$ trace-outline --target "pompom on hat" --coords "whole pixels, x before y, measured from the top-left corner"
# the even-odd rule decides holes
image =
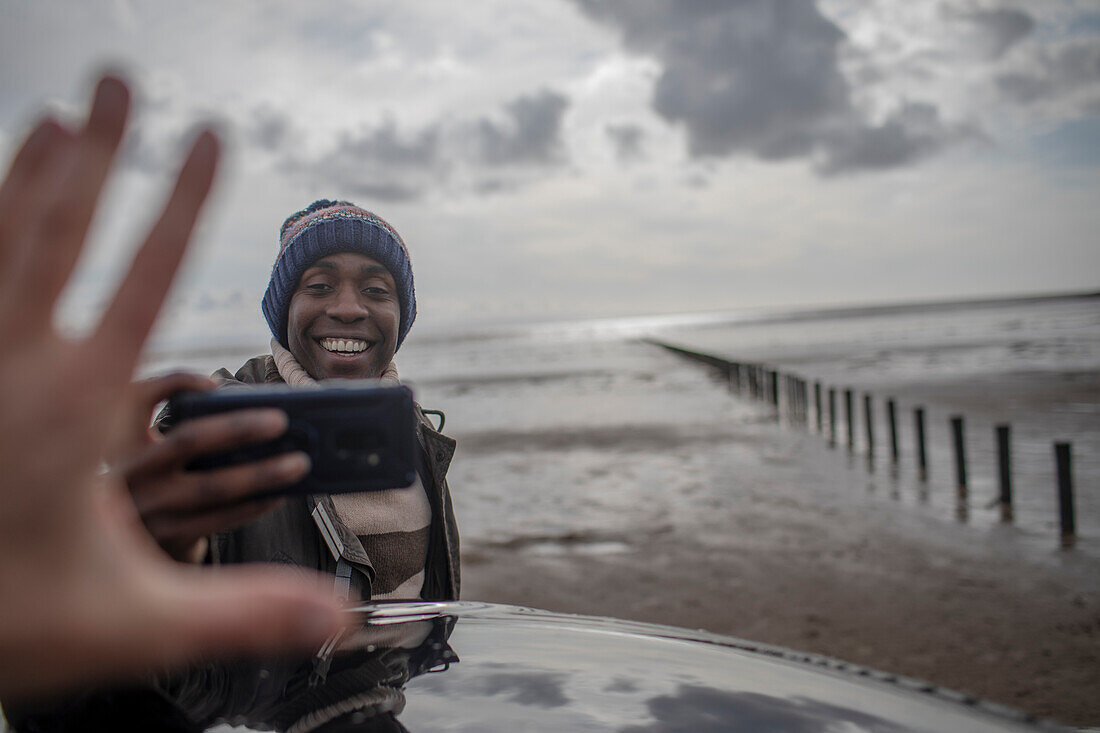
[[[400,305],[400,318],[396,348],[400,346],[415,320],[416,306],[413,272],[405,244],[394,228],[378,216],[349,202],[322,199],[288,217],[280,229],[280,248],[262,304],[262,311],[274,337],[288,349],[287,322],[290,302],[302,274],[317,260],[325,256],[342,252],[360,253],[380,262],[394,278]]]

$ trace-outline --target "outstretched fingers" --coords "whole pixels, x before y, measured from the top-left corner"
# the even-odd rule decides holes
[[[128,476],[138,480],[179,469],[193,459],[202,455],[231,449],[276,438],[286,431],[288,424],[286,414],[276,408],[256,408],[226,412],[183,421],[152,446],[123,466]]]
[[[122,581],[97,590],[90,602],[81,607],[79,637],[70,638],[67,657],[55,653],[66,644],[48,644],[28,656],[41,664],[30,664],[31,672],[43,670],[44,662],[55,662],[50,673],[54,689],[58,683],[117,680],[166,669],[182,669],[195,663],[259,655],[266,657],[288,653],[313,653],[349,620],[332,592],[332,582],[305,574],[299,569],[253,565],[229,568],[187,565],[159,557],[136,564],[122,563],[128,569]],[[13,699],[44,687],[42,681],[21,679],[6,686]]]
[[[149,477],[135,477],[129,481],[136,506],[143,516],[165,512],[170,522],[184,521],[189,513],[211,510],[254,498],[258,493],[290,485],[304,477],[310,469],[309,456],[302,452],[290,452],[255,461],[215,470],[199,471],[185,471]],[[220,531],[236,525],[228,525],[216,529]]]
[[[17,239],[33,220],[33,212],[36,207],[32,194],[35,180],[41,176],[51,156],[56,153],[59,145],[70,137],[57,122],[51,119],[44,119],[37,124],[14,157],[6,177],[0,185],[0,279],[7,272],[16,248]]]
[[[191,548],[197,542],[214,534],[238,527],[274,510],[284,502],[284,498],[280,497],[275,499],[251,501],[233,504],[221,509],[212,509],[207,512],[186,513],[181,511],[150,515],[143,517],[148,532],[169,554],[177,559],[182,559],[178,548]]]
[[[177,663],[208,655],[220,657],[242,654],[312,653],[348,620],[332,592],[331,582],[320,577],[304,577],[299,569],[251,566],[231,568],[204,568],[180,567],[181,572],[192,575],[174,584],[178,596],[172,606],[173,617],[161,631],[168,647],[162,647],[163,663]]]
[[[127,275],[118,288],[90,343],[95,352],[89,356],[110,359],[110,368],[103,370],[105,377],[121,380],[128,379],[168,291],[189,241],[201,208],[211,188],[219,152],[219,143],[213,133],[207,130],[198,136],[178,175],[175,187],[161,215],[133,260]]]
[[[110,76],[102,78],[96,88],[88,118],[84,126],[76,133],[67,159],[51,166],[44,174],[55,180],[50,181],[52,192],[46,199],[35,237],[35,245],[20,270],[19,279],[13,286],[19,291],[19,299],[41,306],[36,315],[48,321],[54,303],[71,275],[84,244],[97,205],[123,134],[130,104],[130,92],[121,80]],[[40,328],[42,323],[28,323],[27,328]]]
[[[32,291],[33,281],[28,278],[28,268],[50,244],[41,241],[40,228],[58,188],[59,172],[68,166],[75,143],[73,134],[55,122],[46,121],[37,128],[15,159],[0,193],[0,330],[15,344],[26,345],[28,337],[45,333],[41,328],[53,312],[54,303]]]

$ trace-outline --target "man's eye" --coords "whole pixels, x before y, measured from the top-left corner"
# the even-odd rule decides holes
[[[331,289],[330,286],[324,283],[314,283],[306,286],[306,290],[312,292],[326,292]]]
[[[375,286],[369,286],[371,287],[364,288],[362,292],[366,294],[377,295],[384,295],[388,293],[388,291],[386,288]]]

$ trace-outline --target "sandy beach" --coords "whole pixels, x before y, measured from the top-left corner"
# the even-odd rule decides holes
[[[893,527],[887,519],[861,532],[830,532],[817,521],[836,509],[806,506],[801,518],[787,510],[782,520],[765,508],[731,530],[741,535],[739,548],[720,550],[675,533],[636,537],[560,537],[555,553],[530,545],[473,543],[464,554],[464,597],[576,613],[600,615],[702,629],[817,653],[928,681],[1072,725],[1100,726],[1100,596],[1095,587],[1096,565],[1060,555],[1041,562],[1018,557],[1006,564],[1004,548],[987,545],[1014,542],[1014,537],[994,536],[972,541],[965,527],[951,537],[952,543],[931,548],[919,535],[919,526]],[[591,544],[616,542],[615,551],[589,550]]]

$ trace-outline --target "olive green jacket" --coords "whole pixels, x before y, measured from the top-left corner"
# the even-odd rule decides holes
[[[214,563],[276,562],[311,568],[336,574],[339,562],[325,540],[320,527],[322,512],[331,525],[340,556],[353,567],[351,590],[363,600],[369,600],[375,573],[374,568],[358,537],[341,522],[328,495],[290,496],[280,507],[253,521],[212,537],[209,559]],[[420,449],[419,472],[431,506],[432,517],[424,583],[420,597],[426,600],[457,600],[460,586],[459,537],[449,489],[445,477],[455,449],[455,441],[436,430],[417,404],[416,408],[416,433]],[[268,355],[251,358],[234,375],[222,368],[213,377],[225,384],[241,383],[254,384],[282,382],[272,357]]]

